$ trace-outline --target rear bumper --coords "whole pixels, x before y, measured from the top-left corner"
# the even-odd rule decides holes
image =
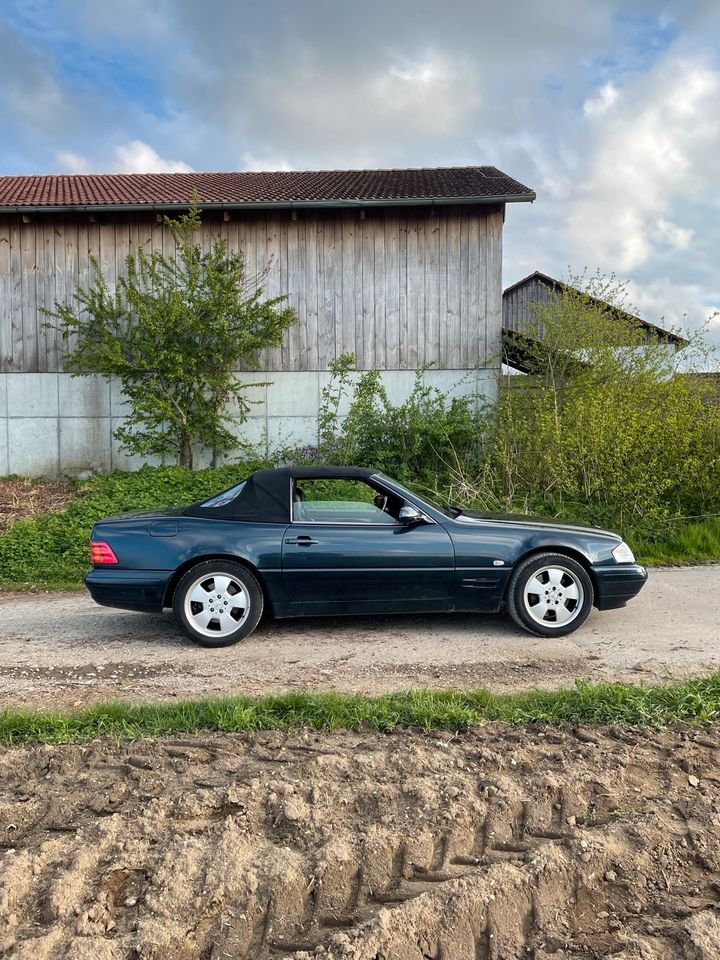
[[[625,606],[628,600],[637,595],[647,581],[648,577],[647,569],[639,564],[624,564],[605,567],[593,567],[596,583],[596,590],[595,605],[600,611]]]
[[[162,610],[167,586],[173,571],[133,571],[96,567],[85,576],[85,583],[94,601],[102,605],[132,610],[155,612]]]

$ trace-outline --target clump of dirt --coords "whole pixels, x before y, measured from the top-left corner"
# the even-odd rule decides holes
[[[120,744],[99,740],[86,745],[5,749],[0,758],[0,954],[14,960],[223,960],[350,958],[361,960],[554,960],[611,957],[620,960],[717,960],[720,952],[720,726],[653,734],[619,729],[511,727],[490,723],[459,735],[417,733],[264,733],[176,738]]]
[[[0,534],[5,533],[15,521],[63,509],[77,496],[77,486],[70,482],[55,482],[25,478],[12,477],[0,479]]]

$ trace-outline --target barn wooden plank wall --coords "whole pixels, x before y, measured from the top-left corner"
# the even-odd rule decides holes
[[[526,334],[537,328],[539,320],[538,307],[532,304],[546,304],[552,296],[552,291],[536,277],[530,277],[523,283],[506,291],[503,297],[503,329]]]
[[[344,352],[354,352],[360,369],[413,369],[431,362],[441,369],[467,369],[498,364],[501,330],[501,238],[503,218],[502,207],[370,208],[362,219],[358,210],[299,211],[295,220],[287,210],[204,221],[201,238],[207,249],[218,232],[233,250],[243,249],[249,276],[262,273],[270,261],[265,287],[268,297],[288,293],[300,319],[286,334],[282,346],[265,352],[260,359],[260,370],[325,371],[332,359]],[[91,278],[89,252],[97,257],[109,282],[113,284],[127,254],[141,246],[171,251],[171,236],[154,217],[106,214],[93,223],[88,217],[37,215],[25,224],[19,216],[0,217],[0,372],[41,372],[62,370],[62,344],[53,330],[47,330],[40,308],[69,298],[78,284],[87,284]]]

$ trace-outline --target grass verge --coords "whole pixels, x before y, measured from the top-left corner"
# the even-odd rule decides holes
[[[720,518],[708,518],[699,523],[670,524],[667,536],[661,540],[637,544],[636,552],[643,562],[650,564],[683,564],[716,561],[720,560]]]
[[[422,689],[373,697],[327,693],[293,692],[259,698],[241,696],[150,705],[118,703],[98,704],[80,712],[28,712],[10,708],[0,712],[0,743],[7,745],[39,742],[58,743],[89,740],[101,736],[130,739],[168,734],[313,728],[324,730],[368,728],[386,732],[401,726],[457,731],[483,721],[500,721],[512,724],[532,723],[553,724],[569,723],[612,724],[640,727],[660,727],[680,722],[705,723],[720,718],[720,670],[706,677],[670,681],[652,688],[640,685],[578,682],[571,688],[554,691],[535,691],[512,694],[494,694],[486,690],[464,691]]]
[[[246,461],[232,466],[194,471],[179,467],[145,467],[133,473],[117,473],[99,476],[78,485],[61,485],[10,478],[0,490],[0,587],[5,590],[36,588],[50,590],[80,588],[89,565],[89,541],[93,522],[106,516],[128,511],[160,508],[173,504],[188,504],[230,486],[259,467],[270,465],[263,461]],[[639,560],[650,565],[720,561],[720,518],[708,518],[700,523],[669,523],[666,537],[641,543],[629,538]],[[11,517],[25,517],[17,520],[3,533],[3,524]],[[48,506],[66,504],[64,509],[45,512]]]

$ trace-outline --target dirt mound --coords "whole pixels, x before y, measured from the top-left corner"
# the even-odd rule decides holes
[[[0,955],[17,960],[122,960],[203,960],[332,957],[366,960],[538,960],[613,957],[620,960],[714,960],[720,955],[720,726],[657,735],[592,728],[559,730],[488,725],[455,737],[414,733],[255,734],[5,750],[0,758]]]

